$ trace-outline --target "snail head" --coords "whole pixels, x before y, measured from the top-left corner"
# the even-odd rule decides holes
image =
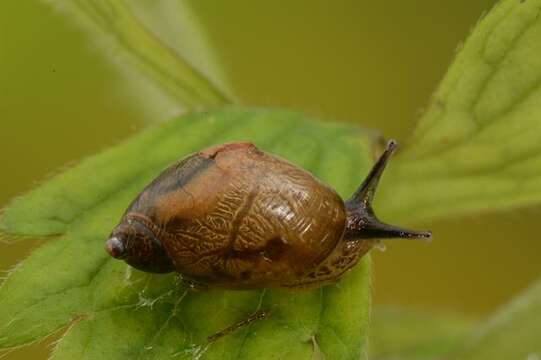
[[[372,209],[372,204],[378,184],[380,178],[391,156],[397,150],[397,145],[394,140],[390,140],[387,145],[383,153],[379,158],[369,173],[365,180],[349,200],[345,202],[347,213],[346,232],[345,237],[350,240],[369,239],[384,239],[395,238],[418,239],[430,239],[432,235],[430,231],[415,231],[384,223],[379,220]]]
[[[144,216],[136,214],[126,214],[114,229],[105,244],[105,250],[114,258],[123,260],[130,265],[140,270],[149,272],[162,273],[170,272],[174,270],[173,264],[167,255],[157,235],[157,227],[148,219]]]

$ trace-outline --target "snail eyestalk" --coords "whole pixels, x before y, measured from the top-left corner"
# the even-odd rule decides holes
[[[347,220],[345,237],[349,240],[368,239],[384,239],[395,238],[418,239],[431,239],[431,232],[427,231],[414,231],[387,224],[380,221],[375,214],[372,208],[372,204],[380,178],[391,156],[397,148],[397,144],[394,140],[390,140],[387,144],[386,148],[369,173],[361,185],[352,196],[345,204],[347,213]]]

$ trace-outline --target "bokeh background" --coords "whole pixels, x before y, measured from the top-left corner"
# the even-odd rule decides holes
[[[455,51],[481,16],[494,4],[495,0],[416,0],[385,2],[362,0],[319,1],[301,0],[286,1],[195,1],[194,12],[207,28],[207,35],[238,99],[244,104],[293,108],[324,118],[355,123],[380,130],[384,135],[405,142],[454,55]],[[0,208],[12,198],[31,189],[66,165],[115,144],[154,122],[167,120],[179,109],[151,94],[153,90],[144,88],[145,84],[110,63],[114,54],[102,52],[74,22],[44,2],[33,0],[3,0],[0,4]],[[417,225],[434,230],[433,243],[391,242],[384,253],[374,252],[374,304],[398,304],[448,310],[478,318],[492,311],[541,275],[541,242],[536,239],[540,208],[528,208],[503,213],[478,214]],[[0,243],[0,272],[10,269],[43,240],[30,240],[8,245]],[[45,358],[47,341],[8,354],[7,359]]]

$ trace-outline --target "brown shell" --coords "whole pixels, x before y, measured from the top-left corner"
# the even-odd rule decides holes
[[[307,172],[282,159],[263,152],[250,143],[235,143],[217,146],[189,156],[165,171],[146,188],[129,208],[126,215],[149,219],[160,230],[158,238],[172,262],[176,271],[198,282],[231,288],[292,287],[322,263],[336,247],[344,233],[346,214],[343,201],[334,191]]]

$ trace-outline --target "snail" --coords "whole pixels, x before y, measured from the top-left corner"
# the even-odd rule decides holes
[[[308,172],[283,159],[260,150],[250,142],[236,142],[214,146],[188,156],[168,168],[143,189],[128,208],[106,242],[105,249],[112,256],[140,270],[157,273],[178,272],[184,278],[197,284],[233,289],[279,288],[308,289],[337,282],[364,255],[383,238],[430,238],[431,233],[412,231],[380,222],[374,213],[371,205],[380,176],[397,145],[392,139],[361,185],[345,203],[335,191]]]

